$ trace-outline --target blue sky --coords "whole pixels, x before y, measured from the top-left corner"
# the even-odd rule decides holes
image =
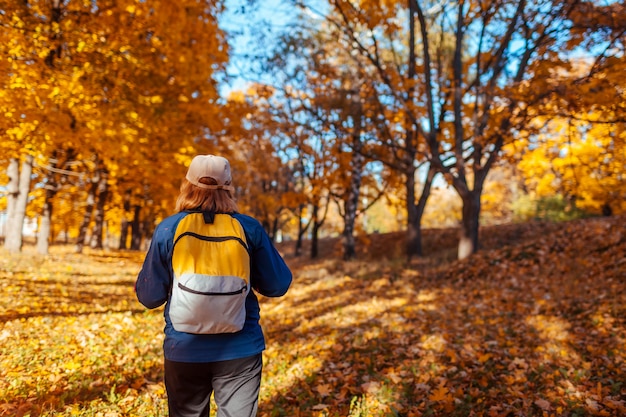
[[[288,29],[296,14],[289,0],[257,0],[252,6],[250,0],[226,0],[226,11],[220,18],[220,26],[229,33],[229,43],[231,48],[230,61],[227,73],[232,77],[232,81],[221,88],[222,94],[234,90],[242,90],[248,82],[258,79],[258,75],[253,72],[255,57],[265,54],[271,46],[273,40],[283,31]]]

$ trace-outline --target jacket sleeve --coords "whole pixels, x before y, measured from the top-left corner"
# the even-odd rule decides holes
[[[269,237],[259,222],[249,217],[244,219],[244,229],[248,229],[248,239],[250,240],[251,252],[251,282],[254,289],[259,293],[268,297],[279,297],[285,294],[291,285],[292,279],[292,274],[282,257],[273,245]]]
[[[168,247],[171,243],[167,231],[170,229],[157,227],[151,242],[150,247],[146,255],[141,271],[139,272],[135,287],[136,294],[139,302],[146,307],[151,309],[156,308],[164,304],[168,300],[172,280],[171,271],[168,253]]]

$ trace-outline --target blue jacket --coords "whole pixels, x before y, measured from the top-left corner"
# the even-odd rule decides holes
[[[211,362],[236,359],[252,356],[262,352],[265,348],[265,341],[259,321],[260,317],[259,303],[254,291],[250,291],[246,299],[246,320],[243,330],[236,333],[210,335],[185,333],[174,330],[169,317],[169,302],[164,308],[165,326],[164,355],[167,360],[182,362]],[[173,238],[179,221],[186,216],[189,212],[180,212],[163,220],[155,230],[151,244],[136,282],[135,289],[138,299],[144,306],[151,309],[159,307],[169,300],[173,277],[171,259],[173,247]],[[249,247],[251,260],[250,281],[253,289],[264,296],[279,297],[286,293],[292,281],[292,274],[260,223],[252,217],[237,213],[231,215],[240,222],[244,230]]]

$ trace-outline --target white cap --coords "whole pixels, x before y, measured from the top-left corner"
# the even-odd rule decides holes
[[[194,185],[201,188],[208,189],[223,189],[232,191],[235,189],[230,185],[232,180],[229,161],[224,157],[212,155],[197,155],[192,160],[185,178]],[[215,185],[206,184],[199,181],[203,178],[213,178],[218,183]]]

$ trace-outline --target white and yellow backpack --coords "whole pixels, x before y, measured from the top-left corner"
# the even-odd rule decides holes
[[[169,315],[174,329],[181,332],[200,334],[209,334],[232,333],[242,330],[246,319],[245,301],[250,289],[250,259],[249,250],[243,228],[235,218],[228,214],[218,214],[206,212],[191,212],[179,222],[175,233],[172,257],[172,265],[174,276],[169,309]]]

